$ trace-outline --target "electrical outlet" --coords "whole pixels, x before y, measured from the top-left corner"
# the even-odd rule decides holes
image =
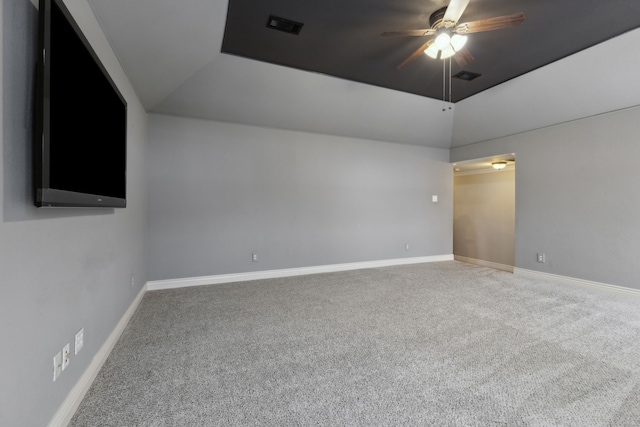
[[[68,343],[63,347],[62,354],[62,371],[64,371],[68,366],[70,362],[70,344]]]
[[[252,253],[252,262],[258,262],[258,257],[257,253]]]
[[[405,251],[409,251],[409,244],[406,244],[405,247]]]
[[[133,274],[131,274],[130,279],[130,288],[133,289],[135,284],[135,278]]]
[[[546,259],[545,254],[543,253],[538,253],[537,256],[537,262],[541,263],[545,263]]]
[[[53,381],[57,381],[55,380],[61,375],[62,371],[62,354],[63,353],[59,352],[54,356],[53,361]]]
[[[77,355],[82,348],[83,346],[83,337],[84,329],[82,328],[76,333],[75,337],[74,354]]]

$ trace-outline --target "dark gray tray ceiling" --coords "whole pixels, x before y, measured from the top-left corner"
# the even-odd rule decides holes
[[[433,98],[442,99],[442,61],[423,56],[400,70],[395,68],[428,39],[422,37],[387,38],[379,36],[383,31],[428,28],[430,13],[447,5],[448,1],[382,0],[325,0],[319,1],[297,0],[230,0],[222,51],[234,55]],[[526,19],[522,26],[469,35],[467,46],[475,58],[464,70],[482,75],[472,81],[453,80],[452,101],[458,101],[518,76],[602,42],[640,26],[640,0],[472,0],[459,21],[466,22],[524,11]],[[304,24],[297,36],[268,28],[267,21],[271,14]],[[452,60],[453,75],[462,70]]]

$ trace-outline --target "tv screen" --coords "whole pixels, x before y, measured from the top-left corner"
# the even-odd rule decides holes
[[[126,152],[127,104],[123,97],[61,0],[39,0],[39,57],[37,69],[36,112],[34,139],[34,189],[35,205],[39,207],[126,207]]]

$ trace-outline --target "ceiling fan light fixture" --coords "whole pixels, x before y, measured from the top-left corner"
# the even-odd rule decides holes
[[[442,50],[449,46],[451,42],[451,38],[447,32],[441,32],[436,38],[433,44],[438,50]]]
[[[450,44],[456,52],[460,51],[464,46],[467,40],[467,36],[463,36],[459,34],[454,34],[451,38]]]
[[[451,57],[455,55],[456,51],[454,49],[450,44],[443,49],[441,50],[441,54],[440,59],[446,59]]]
[[[444,31],[439,34],[431,45],[425,50],[425,54],[434,59],[440,58],[444,60],[453,56],[465,45],[467,38],[468,37],[457,34],[452,35],[451,37],[448,31]]]
[[[437,59],[438,54],[439,50],[437,47],[435,47],[433,43],[424,51],[425,54],[434,59]]]

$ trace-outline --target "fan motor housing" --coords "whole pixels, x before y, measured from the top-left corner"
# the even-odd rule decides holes
[[[435,28],[440,26],[442,24],[445,13],[446,13],[447,7],[443,7],[443,8],[437,10],[430,15],[429,22],[431,26],[431,28]]]

